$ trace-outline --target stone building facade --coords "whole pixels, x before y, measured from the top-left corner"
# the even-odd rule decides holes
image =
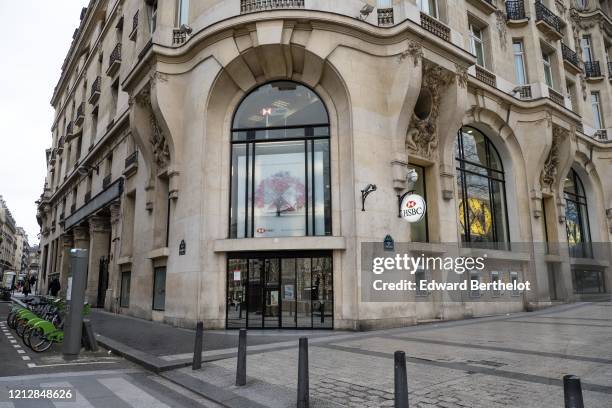
[[[610,266],[591,250],[597,242],[609,256],[612,229],[612,145],[607,141],[612,127],[611,1],[394,0],[373,2],[312,0],[220,1],[93,0],[83,11],[51,102],[56,110],[51,147],[47,150],[48,172],[37,215],[41,225],[41,286],[57,275],[64,291],[69,277],[69,248],[89,249],[88,302],[112,311],[183,326],[232,327],[365,329],[413,324],[421,320],[447,319],[544,307],[558,301],[572,301],[590,292],[609,292],[612,286]],[[508,267],[477,279],[532,280],[536,289],[520,296],[520,301],[444,302],[432,295],[423,302],[367,302],[362,297],[362,242],[381,242],[387,234],[397,242],[413,242],[425,252],[440,252],[440,243],[455,243],[464,256],[487,250],[489,257],[504,262]],[[412,227],[398,219],[398,197],[415,188],[428,200],[427,218]],[[514,243],[547,249],[534,263]],[[412,169],[420,175],[416,186],[410,186],[405,176]],[[370,183],[375,186],[362,211],[362,192]]]
[[[15,236],[16,232],[16,226],[15,221],[4,199],[0,195],[0,272],[4,272],[6,270],[13,270],[14,267],[15,253],[17,245]]]

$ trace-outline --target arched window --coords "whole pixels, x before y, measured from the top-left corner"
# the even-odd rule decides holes
[[[232,139],[230,238],[294,236],[318,236],[331,235],[331,202],[329,136],[329,122],[327,110],[316,93],[303,85],[287,81],[278,81],[261,86],[249,94],[240,104],[233,120]]]
[[[565,214],[566,218],[566,226],[570,255],[573,257],[590,257],[591,252],[590,247],[591,238],[590,233],[587,203],[584,187],[577,173],[572,169],[565,180],[564,191],[564,195],[566,202]]]
[[[472,127],[465,126],[460,129],[455,146],[459,200],[458,211],[459,225],[462,242],[470,243],[470,246],[482,246],[499,249],[508,249],[509,236],[506,204],[504,170],[499,154],[491,142],[483,133]]]

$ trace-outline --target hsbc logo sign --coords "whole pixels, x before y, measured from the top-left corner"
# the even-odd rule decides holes
[[[426,203],[424,199],[420,195],[416,194],[409,194],[402,200],[401,205],[400,214],[403,219],[410,223],[415,223],[421,221],[424,217],[426,213]]]

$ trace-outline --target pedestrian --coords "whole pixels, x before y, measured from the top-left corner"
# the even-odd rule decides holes
[[[25,297],[27,297],[31,292],[30,288],[30,284],[29,279],[24,279],[24,282],[22,292]]]
[[[34,293],[36,292],[36,284],[37,280],[36,276],[32,275],[29,279],[30,284],[30,288],[33,294]]]
[[[56,276],[51,282],[49,286],[49,289],[51,296],[56,297],[58,294],[60,290],[61,286],[58,278]]]

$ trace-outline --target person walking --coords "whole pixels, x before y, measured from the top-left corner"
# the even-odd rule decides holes
[[[24,281],[22,292],[24,296],[25,297],[26,297],[31,293],[30,286],[30,282],[28,278],[27,277]]]
[[[51,296],[56,297],[58,294],[60,290],[61,286],[58,278],[56,276],[51,282],[49,286],[49,291],[51,295]]]

